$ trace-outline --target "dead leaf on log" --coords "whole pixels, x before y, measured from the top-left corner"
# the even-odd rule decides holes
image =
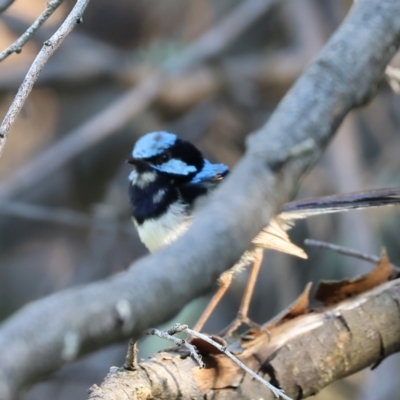
[[[310,291],[313,284],[310,281],[306,286],[304,290],[298,298],[291,304],[271,320],[267,322],[264,326],[269,332],[276,327],[284,323],[308,312]]]
[[[245,373],[240,367],[227,357],[221,354],[222,355],[216,355],[203,358],[207,366],[205,369],[195,368],[192,370],[193,378],[204,393],[206,393],[210,390],[215,390],[224,389],[228,387],[239,387]]]
[[[322,281],[319,285],[315,298],[320,301],[326,306],[337,304],[341,301],[365,292],[383,283],[387,282],[394,273],[394,270],[390,263],[390,261],[385,250],[382,253],[380,260],[375,269],[368,274],[351,279],[347,279],[339,281]]]

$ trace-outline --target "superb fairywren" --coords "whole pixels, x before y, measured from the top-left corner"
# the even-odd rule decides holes
[[[195,201],[200,197],[208,194],[226,177],[229,171],[225,164],[214,164],[207,160],[195,146],[171,133],[161,131],[146,134],[137,141],[133,149],[132,156],[128,161],[134,168],[129,176],[130,183],[129,190],[133,221],[138,231],[141,240],[151,252],[171,243],[184,233],[192,222]],[[247,317],[247,312],[262,256],[262,249],[269,248],[304,258],[308,257],[303,250],[291,242],[286,232],[292,220],[316,214],[395,203],[399,202],[400,189],[385,189],[373,191],[292,202],[283,206],[280,214],[256,236],[248,250],[231,270],[223,274],[220,280],[221,287],[196,325],[194,330],[200,330],[206,320],[230,284],[233,272],[254,261],[253,267],[238,316],[230,328],[234,329],[242,323],[253,324]]]
[[[132,209],[132,218],[142,241],[151,252],[172,242],[188,228],[191,222],[194,202],[200,196],[204,195],[218,183],[228,172],[228,168],[222,164],[212,164],[204,158],[198,149],[191,144],[178,138],[173,134],[165,132],[153,132],[144,136],[137,141],[132,153],[132,158],[127,161],[135,167],[129,177],[131,182],[129,192]]]

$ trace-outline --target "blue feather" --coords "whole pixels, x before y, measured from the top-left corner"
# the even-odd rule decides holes
[[[229,170],[229,169],[226,165],[222,164],[214,164],[210,163],[207,159],[204,159],[204,165],[200,172],[195,175],[191,181],[191,183],[200,183],[206,181],[212,180],[217,176],[219,175],[224,176]]]
[[[176,135],[163,131],[149,133],[141,137],[136,143],[133,149],[132,156],[137,159],[145,159],[153,157],[161,153],[173,145],[177,139]]]
[[[181,160],[176,159],[172,159],[168,161],[167,162],[157,166],[155,164],[154,168],[162,172],[173,174],[185,175],[189,175],[191,173],[196,172],[196,167],[194,166],[189,165],[183,161]]]

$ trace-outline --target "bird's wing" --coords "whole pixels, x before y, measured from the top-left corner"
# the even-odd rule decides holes
[[[206,159],[204,159],[204,164],[201,170],[192,178],[191,183],[196,184],[205,184],[203,185],[212,184],[216,185],[229,173],[229,169],[226,165],[222,164],[214,164],[210,162]]]
[[[178,189],[180,196],[184,202],[193,206],[195,201],[211,192],[225,177],[229,171],[228,167],[223,164],[212,164],[206,159],[204,165],[200,172],[196,174],[190,182],[182,184],[178,187]]]

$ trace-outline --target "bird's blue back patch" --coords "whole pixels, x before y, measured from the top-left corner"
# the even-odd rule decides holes
[[[229,169],[226,165],[222,164],[214,164],[210,163],[207,159],[204,159],[204,165],[200,172],[195,175],[191,181],[193,183],[200,183],[205,181],[214,179],[215,177],[219,175],[224,176],[229,170]]]
[[[191,165],[186,164],[184,161],[176,159],[172,159],[160,165],[156,166],[154,166],[154,168],[160,171],[172,174],[185,175],[196,172],[196,167]]]
[[[162,153],[166,149],[170,147],[174,144],[177,139],[176,135],[163,131],[149,133],[141,137],[136,143],[133,149],[132,154],[133,158],[140,159],[145,159],[150,158]]]

